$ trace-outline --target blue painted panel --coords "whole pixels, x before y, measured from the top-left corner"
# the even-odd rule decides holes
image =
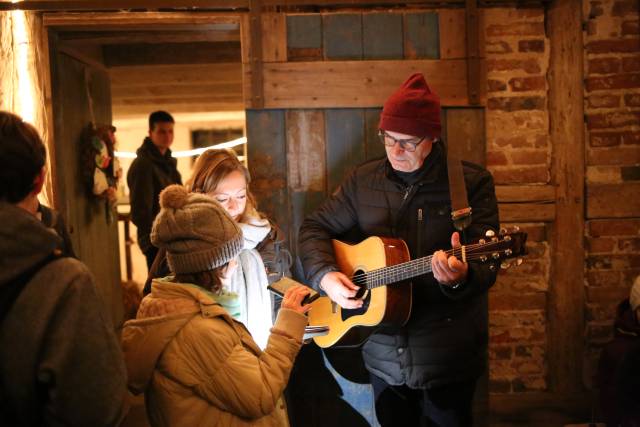
[[[308,15],[287,15],[286,19],[287,23],[287,48],[322,48],[322,19],[320,14],[310,14]]]
[[[325,59],[362,59],[363,54],[362,29],[362,14],[329,14],[323,16],[323,40]]]
[[[439,21],[437,13],[427,12],[429,13],[409,13],[405,14],[405,45],[404,49],[405,57],[413,59],[415,58],[436,59],[440,58],[439,45]]]
[[[288,236],[289,229],[288,194],[286,172],[287,174],[284,110],[255,110],[247,109],[246,113],[248,160],[248,164],[252,179],[251,190],[257,199],[258,209],[276,222]]]
[[[366,13],[362,15],[363,23],[363,53],[364,59],[403,59],[403,40],[402,15],[397,13],[393,14],[389,13]]]
[[[364,139],[364,111],[361,109],[333,109],[326,110],[325,114],[327,161],[328,192],[332,193],[343,180],[351,169],[365,160]]]
[[[306,216],[313,212],[327,198],[324,192],[308,190],[308,191],[290,191],[291,215],[290,224],[291,228],[289,237],[290,247],[293,256],[299,256],[298,251],[298,237],[299,229]]]
[[[386,152],[384,146],[380,141],[378,134],[380,115],[382,109],[379,108],[365,109],[365,158],[368,160],[385,156]]]

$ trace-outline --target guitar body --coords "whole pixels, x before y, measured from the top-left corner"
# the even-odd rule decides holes
[[[408,321],[411,312],[412,296],[411,283],[400,282],[392,285],[381,286],[370,289],[362,288],[363,307],[359,309],[345,309],[334,303],[327,297],[320,297],[313,303],[309,315],[309,325],[329,325],[329,335],[313,337],[317,345],[324,348],[332,346],[357,346],[363,343],[376,326],[402,326]],[[338,266],[341,272],[350,277],[384,267],[410,261],[408,248],[403,240],[383,237],[370,237],[356,245],[347,244],[333,239],[333,245]]]

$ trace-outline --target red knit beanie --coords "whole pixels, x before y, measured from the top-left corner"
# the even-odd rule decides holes
[[[416,73],[409,77],[399,89],[388,98],[384,105],[380,119],[379,128],[384,130],[397,132],[418,137],[427,137],[439,138],[441,134],[440,114],[441,110],[439,97],[431,91],[421,73]]]

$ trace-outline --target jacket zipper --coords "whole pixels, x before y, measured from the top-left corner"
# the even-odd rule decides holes
[[[423,212],[422,208],[419,208],[417,214],[418,212],[417,237],[417,252],[415,256],[416,258],[419,257],[423,256],[421,247],[422,245],[423,216]]]
[[[407,198],[411,191],[413,187],[413,183],[412,185],[409,185],[406,189],[403,198],[403,203],[406,202]]]
[[[397,230],[398,220],[400,216],[400,214],[405,206],[406,202],[407,204],[408,197],[411,192],[414,185],[412,184],[408,186],[407,186],[403,195],[401,204],[397,211],[396,212],[396,216],[391,225],[392,236],[393,235],[397,235]]]

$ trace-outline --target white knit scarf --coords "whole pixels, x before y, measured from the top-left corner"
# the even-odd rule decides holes
[[[271,228],[269,222],[265,220],[252,220],[251,224],[243,223],[239,224],[243,232],[244,240],[244,247],[238,257],[238,266],[228,286],[229,291],[237,293],[240,299],[241,314],[239,320],[245,325],[260,348],[265,350],[270,333],[270,329],[273,325],[271,295],[267,288],[268,282],[265,266],[259,253],[255,248],[268,234]]]

